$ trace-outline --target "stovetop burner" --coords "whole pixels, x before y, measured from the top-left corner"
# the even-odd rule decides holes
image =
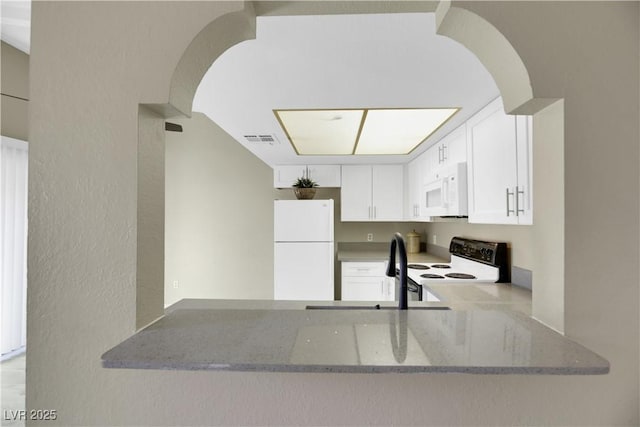
[[[425,265],[419,264],[408,264],[407,267],[412,269],[421,270],[426,270],[430,268],[430,267]]]
[[[451,268],[450,265],[444,264],[434,264],[430,267],[434,268],[443,269],[447,269]]]
[[[458,279],[476,279],[476,276],[470,275],[472,274],[462,273],[454,273],[456,272],[452,273],[445,274],[446,277]]]
[[[427,274],[421,274],[420,277],[430,279],[444,279],[444,276],[439,275],[435,274],[425,273]]]

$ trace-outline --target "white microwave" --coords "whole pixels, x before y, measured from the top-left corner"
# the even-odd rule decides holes
[[[461,162],[442,167],[435,176],[435,180],[424,184],[422,194],[421,200],[425,214],[429,216],[454,216],[459,217],[468,215],[467,184],[467,171],[466,162]]]

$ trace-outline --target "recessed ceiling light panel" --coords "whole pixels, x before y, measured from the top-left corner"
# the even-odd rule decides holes
[[[274,112],[293,147],[298,155],[350,155],[353,151],[362,120],[363,110],[275,110]]]
[[[408,154],[433,133],[459,110],[455,108],[431,108],[429,109],[369,109],[354,155],[381,155]]]
[[[408,154],[424,141],[452,117],[460,108],[396,108],[380,109],[349,109],[335,110],[331,109],[313,110],[273,110],[294,149],[298,155],[399,155]]]

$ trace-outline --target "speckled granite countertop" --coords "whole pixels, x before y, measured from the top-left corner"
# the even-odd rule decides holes
[[[165,316],[107,352],[101,358],[105,368],[295,372],[407,373],[428,373],[451,372],[478,374],[541,374],[584,375],[609,373],[609,363],[596,354],[522,314],[513,311],[487,310],[460,311],[452,310],[304,310],[308,302],[217,300],[183,300],[168,310]],[[318,304],[345,305],[341,302],[320,302]],[[414,302],[413,305],[429,305],[433,303]]]

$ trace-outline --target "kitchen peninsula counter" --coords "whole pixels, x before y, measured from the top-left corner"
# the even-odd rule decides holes
[[[224,300],[182,300],[166,310],[165,316],[102,355],[102,364],[106,368],[292,372],[409,373],[536,374],[588,375],[609,373],[609,363],[600,356],[520,313],[508,310],[304,310],[307,304],[336,305],[371,305],[366,303]],[[412,306],[442,305],[438,303],[413,302]]]

